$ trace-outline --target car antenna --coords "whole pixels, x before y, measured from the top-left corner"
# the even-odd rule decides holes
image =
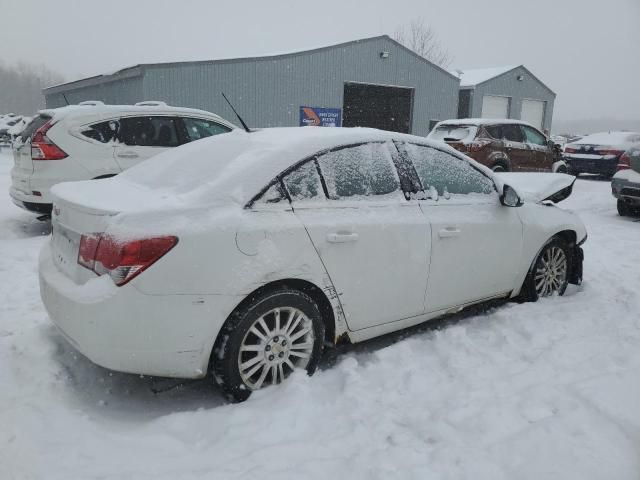
[[[71,105],[70,104],[65,94],[63,93],[62,95],[67,105]]]
[[[247,125],[239,114],[228,99],[224,93],[225,92],[221,92],[222,95],[233,111],[242,125],[246,132],[251,133],[251,131]]]

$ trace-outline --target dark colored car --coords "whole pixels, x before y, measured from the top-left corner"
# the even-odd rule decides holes
[[[443,121],[437,124],[427,137],[432,140],[442,141],[495,171],[530,171],[567,172],[567,167],[561,156],[560,149],[538,129],[524,122],[513,120],[469,119]]]
[[[632,147],[621,156],[617,167],[618,170],[612,179],[612,194],[617,200],[617,206],[618,212],[621,216],[634,215],[640,215],[640,147]]]
[[[564,148],[564,157],[569,167],[570,172],[576,175],[583,173],[598,174],[610,178],[615,174],[621,157],[625,152],[636,145],[640,145],[640,133],[631,132],[612,131],[588,135],[575,142],[566,144]]]

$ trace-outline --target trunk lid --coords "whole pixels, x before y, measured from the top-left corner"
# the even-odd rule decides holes
[[[562,201],[570,196],[576,179],[574,176],[560,173],[520,173],[507,172],[496,174],[503,183],[512,187],[526,200],[534,202],[538,202],[551,201],[555,203]]]

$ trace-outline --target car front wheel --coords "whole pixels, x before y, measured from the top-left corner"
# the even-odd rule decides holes
[[[233,401],[244,401],[249,397],[252,391],[281,383],[296,369],[306,370],[311,375],[315,370],[322,351],[324,336],[324,326],[319,307],[313,299],[301,291],[285,288],[261,294],[246,306],[234,312],[224,326],[217,339],[212,356],[213,369],[216,380],[228,398]]]
[[[563,295],[569,282],[570,258],[570,253],[566,242],[559,238],[553,238],[542,250],[538,256],[531,271],[528,274],[522,289],[521,297],[527,301],[535,301],[542,297],[546,297],[554,295]]]

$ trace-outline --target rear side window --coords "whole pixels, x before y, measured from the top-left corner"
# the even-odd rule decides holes
[[[283,178],[283,182],[287,190],[292,201],[301,201],[315,199],[325,199],[324,193],[320,176],[317,169],[315,161],[313,159],[298,167]]]
[[[501,125],[488,125],[490,126],[485,126],[485,129],[488,134],[494,139],[500,140],[503,139],[503,130]]]
[[[527,126],[521,126],[524,131],[527,144],[528,143],[536,145],[545,146],[547,145],[547,140],[543,135],[532,128]]]
[[[408,157],[413,163],[425,191],[435,189],[439,196],[445,197],[449,194],[492,194],[494,190],[493,181],[474,168],[467,162],[449,154],[433,148],[414,144],[405,144],[401,146],[405,151]]]
[[[146,116],[144,117],[126,117],[121,119],[118,140],[126,145],[131,146],[170,147],[178,146],[179,142],[176,127],[176,119],[172,117],[152,116]]]
[[[365,196],[384,195],[399,191],[399,181],[388,145],[381,143],[369,143],[353,147],[344,148],[327,153],[318,157],[319,165],[326,184],[329,198],[335,200],[358,196]]]
[[[48,121],[51,120],[52,117],[48,115],[42,115],[42,114],[35,117],[25,128],[22,132],[20,137],[22,142],[24,142],[28,139],[30,139],[33,134],[42,126]]]
[[[84,136],[102,143],[108,143],[115,140],[118,129],[118,122],[114,120],[111,120],[91,125],[80,132]]]
[[[504,139],[515,142],[520,142],[520,143],[524,142],[524,137],[521,129],[519,125],[515,124],[506,124],[502,126],[503,136]]]
[[[182,118],[185,128],[187,141],[189,142],[216,135],[228,132],[232,129],[212,121],[204,119],[192,118],[184,117],[186,118]]]

